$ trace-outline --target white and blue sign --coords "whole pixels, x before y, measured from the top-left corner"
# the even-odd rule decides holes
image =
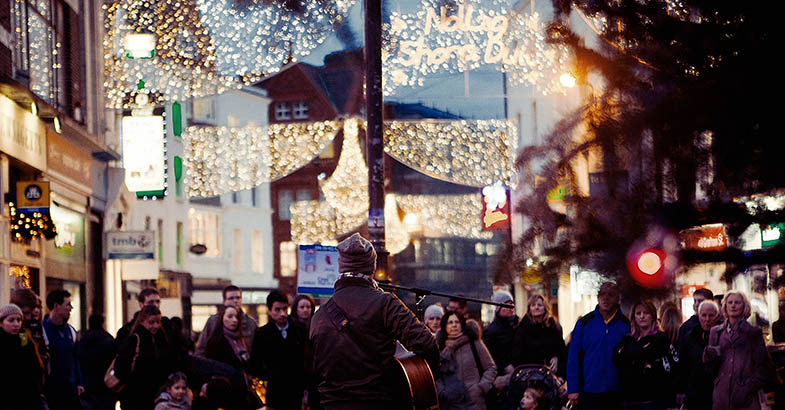
[[[105,247],[107,255],[107,259],[155,259],[155,231],[110,231],[106,233]]]
[[[338,261],[339,255],[336,247],[332,246],[324,246],[316,244],[314,245],[299,245],[298,254],[298,267],[297,292],[311,295],[315,297],[330,297],[333,293],[333,287],[339,275],[339,270]]]

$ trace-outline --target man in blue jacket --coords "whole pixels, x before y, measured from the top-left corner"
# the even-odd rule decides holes
[[[71,303],[71,294],[67,291],[60,288],[49,293],[45,301],[50,312],[43,322],[44,335],[50,354],[50,371],[46,383],[46,393],[50,410],[81,410],[81,404],[79,398],[84,392],[82,377],[80,366],[76,331],[68,322],[73,307]]]
[[[621,409],[620,388],[618,371],[612,361],[613,350],[624,335],[630,333],[630,325],[628,320],[623,314],[619,306],[619,291],[616,284],[608,282],[601,286],[598,295],[598,304],[595,310],[579,319],[572,333],[567,362],[567,375],[569,400],[573,407],[582,410],[612,410]]]

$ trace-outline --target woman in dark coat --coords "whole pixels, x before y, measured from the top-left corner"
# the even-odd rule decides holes
[[[21,309],[13,303],[0,307],[0,364],[0,396],[3,408],[23,410],[40,410],[43,403],[42,397],[41,370],[33,341],[25,333],[21,333],[23,317]]]
[[[515,331],[512,347],[511,364],[515,367],[526,364],[535,364],[549,367],[560,376],[564,376],[563,370],[566,365],[566,350],[561,327],[549,313],[548,306],[542,295],[534,295],[529,300],[527,311]]]
[[[219,361],[230,365],[236,369],[244,372],[248,368],[249,352],[249,347],[242,333],[242,322],[243,313],[232,306],[222,306],[218,313],[219,320],[215,330],[211,335],[207,342],[205,354],[206,358]]]
[[[149,305],[143,307],[139,313],[129,335],[121,344],[115,363],[115,375],[125,386],[119,395],[122,409],[146,410],[152,409],[161,387],[166,381],[169,374],[176,370],[176,363],[166,338],[166,334],[161,327],[161,311],[155,306]]]
[[[740,291],[732,291],[727,293],[723,301],[724,323],[713,327],[710,332],[708,345],[704,350],[703,361],[715,375],[713,397],[713,410],[761,410],[758,392],[773,381],[775,377],[773,364],[766,349],[761,330],[750,325],[746,320],[751,314],[751,306],[746,296]]]
[[[678,359],[675,349],[670,342],[670,338],[658,327],[656,308],[649,302],[638,302],[633,305],[631,312],[631,333],[624,336],[613,352],[613,361],[619,370],[619,379],[621,383],[621,392],[625,410],[664,410],[675,401],[675,386],[673,385]]]
[[[702,361],[703,352],[708,343],[711,328],[717,324],[717,319],[721,317],[719,313],[719,308],[713,300],[707,300],[698,305],[697,316],[699,320],[699,326],[695,326],[688,334],[679,353],[680,365],[678,390],[686,393],[686,399],[687,407],[691,410],[712,410],[713,375],[708,372]]]

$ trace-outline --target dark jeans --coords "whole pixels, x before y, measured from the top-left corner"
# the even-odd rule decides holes
[[[579,394],[578,405],[578,410],[622,410],[620,393],[616,392],[594,393],[583,392]]]

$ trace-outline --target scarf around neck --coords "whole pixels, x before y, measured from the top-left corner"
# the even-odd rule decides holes
[[[224,336],[232,348],[235,355],[241,362],[245,362],[249,359],[247,346],[242,334],[240,327],[238,325],[238,329],[234,331],[224,328],[223,330]]]

